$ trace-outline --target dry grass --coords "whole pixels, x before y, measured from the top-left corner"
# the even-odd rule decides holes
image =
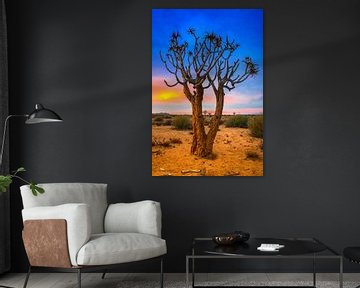
[[[169,140],[161,139],[153,138],[152,140],[152,144],[153,148],[155,146],[170,147],[171,145],[171,144]]]
[[[254,151],[247,151],[246,154],[246,158],[249,159],[257,160],[260,159],[260,154],[259,156],[258,152]]]
[[[182,140],[179,138],[171,138],[169,139],[170,143],[177,144],[182,144]]]
[[[172,147],[171,143],[172,144],[181,144],[182,142],[183,141],[179,138],[173,137],[168,139],[168,140],[164,138],[158,139],[160,138],[153,137],[152,142],[152,146],[159,146],[167,148],[168,147]]]

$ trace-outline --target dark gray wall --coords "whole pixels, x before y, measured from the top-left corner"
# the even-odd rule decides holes
[[[5,6],[5,2],[2,0],[0,3],[0,104],[0,127],[1,135],[3,135],[5,120],[8,114],[8,77],[7,36],[7,32]],[[0,193],[0,269],[0,274],[9,270],[10,268],[10,200],[9,193]],[[9,158],[8,141],[6,141],[2,162],[0,165],[0,174],[8,173],[9,165]]]
[[[66,121],[60,125],[38,125],[25,128],[21,121],[12,122],[11,141],[12,168],[23,165],[30,171],[27,176],[42,182],[104,182],[109,184],[109,202],[153,199],[161,202],[163,211],[163,235],[167,240],[169,252],[165,271],[184,272],[184,257],[194,236],[208,236],[220,231],[243,229],[256,236],[295,237],[315,236],[339,250],[348,245],[360,245],[360,184],[359,169],[360,117],[359,111],[360,21],[360,1],[284,1],[203,1],[203,5],[190,0],[176,1],[154,1],[36,0],[28,1],[8,0],[11,112],[22,113],[32,110],[32,104],[40,102],[56,110]],[[264,98],[265,102],[265,177],[248,177],[160,178],[151,177],[151,7],[207,7],[264,8],[265,60]],[[21,240],[21,200],[15,184],[12,193],[12,271],[25,270],[26,260]],[[152,264],[124,266],[131,271],[149,271],[157,268]],[[248,264],[259,268],[280,269],[284,264],[269,267],[264,263]],[[229,269],[231,264],[217,268]]]

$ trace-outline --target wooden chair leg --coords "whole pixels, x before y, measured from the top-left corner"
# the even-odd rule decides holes
[[[23,287],[24,288],[26,288],[28,283],[29,278],[31,273],[31,265],[30,265],[27,273]]]

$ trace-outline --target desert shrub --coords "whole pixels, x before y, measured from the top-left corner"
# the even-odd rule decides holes
[[[211,117],[204,117],[204,126],[210,126],[211,122]],[[220,125],[224,124],[225,121],[222,119],[220,119],[219,124]]]
[[[171,146],[171,142],[168,140],[163,139],[159,139],[153,138],[152,141],[152,146],[156,146],[169,147]]]
[[[249,128],[248,127],[248,116],[240,115],[236,115],[229,117],[225,122],[225,126],[228,127]]]
[[[175,129],[180,130],[188,130],[192,129],[192,127],[191,118],[187,116],[177,116],[173,118],[173,123],[172,123],[175,128]]]
[[[170,138],[169,141],[170,143],[175,144],[181,144],[182,142],[183,141],[179,138]]]
[[[165,139],[152,138],[152,146],[170,147],[173,146],[170,144],[181,144],[182,142],[180,138],[170,138],[169,140]]]
[[[259,154],[255,151],[247,151],[246,154],[246,158],[251,159],[255,159],[253,160],[258,159],[260,158]]]
[[[163,120],[163,118],[159,116],[158,116],[154,118],[154,121],[157,122],[162,122]]]
[[[172,124],[172,120],[165,120],[163,123],[164,126],[171,126]]]
[[[260,116],[255,116],[250,119],[249,118],[249,123],[250,135],[254,137],[261,138],[263,138],[263,117],[262,115]]]

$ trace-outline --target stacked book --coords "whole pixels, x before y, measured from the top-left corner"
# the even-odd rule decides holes
[[[276,244],[271,244],[263,243],[258,247],[256,248],[260,251],[271,252],[278,252],[279,250],[280,249],[284,247],[284,245]]]

